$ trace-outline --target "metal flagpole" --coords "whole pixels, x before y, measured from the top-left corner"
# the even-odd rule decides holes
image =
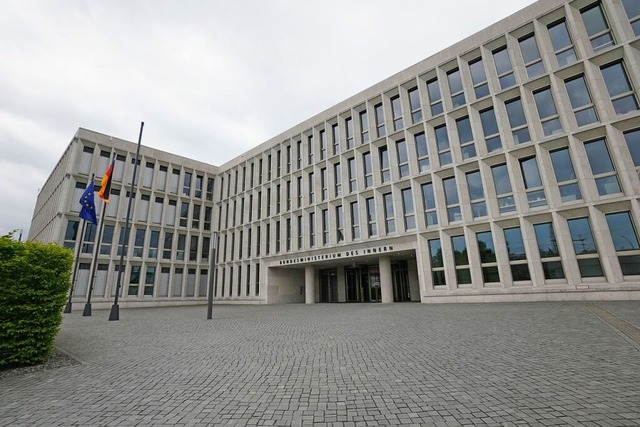
[[[117,279],[114,302],[111,308],[109,319],[109,321],[115,321],[119,320],[119,311],[118,300],[121,284],[121,279],[123,267],[124,256],[127,251],[129,236],[129,226],[131,209],[135,191],[137,168],[139,160],[139,155],[143,130],[144,122],[141,122],[138,142],[131,185],[131,189],[128,203],[123,242],[123,246],[120,258]]]
[[[106,209],[106,203],[103,202],[102,210],[99,225],[98,235],[96,244],[94,247],[94,251],[93,264],[91,273],[90,278],[87,301],[84,308],[83,316],[91,316],[91,298],[93,289],[98,256],[100,248],[102,235],[104,226],[104,220]]]
[[[78,247],[76,253],[75,264],[72,277],[72,282],[67,303],[64,310],[64,313],[71,313],[72,309],[72,297],[76,281],[76,277],[79,264],[79,258],[82,245],[84,232],[85,228],[86,220],[81,218],[80,220],[82,224],[80,234]]]

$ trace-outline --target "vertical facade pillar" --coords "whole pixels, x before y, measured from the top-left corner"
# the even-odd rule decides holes
[[[382,303],[393,303],[393,294],[391,266],[390,257],[386,256],[380,256],[378,262],[379,260],[379,265],[381,288],[381,295]]]
[[[305,268],[305,304],[315,304],[315,269],[313,265],[306,265]]]

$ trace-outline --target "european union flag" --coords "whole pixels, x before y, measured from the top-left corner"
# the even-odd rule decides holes
[[[97,221],[95,204],[94,199],[94,185],[93,181],[91,181],[84,192],[80,200],[80,203],[82,207],[79,216],[89,222],[97,226]]]

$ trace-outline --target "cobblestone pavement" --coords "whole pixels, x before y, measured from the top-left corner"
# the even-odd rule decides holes
[[[450,304],[445,305],[403,304],[364,304],[249,306],[214,306],[214,320],[206,321],[206,307],[120,309],[120,322],[108,322],[108,311],[94,310],[92,318],[82,318],[80,311],[66,315],[56,346],[82,360],[83,364],[0,379],[0,426],[153,426],[256,425],[433,425],[444,426],[473,425],[508,426],[523,425],[640,426],[640,413],[640,302],[604,302],[596,303]]]

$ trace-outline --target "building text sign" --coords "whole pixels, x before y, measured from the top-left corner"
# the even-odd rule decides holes
[[[306,263],[336,259],[341,259],[360,256],[379,254],[391,252],[394,250],[393,245],[387,245],[373,248],[366,248],[336,252],[325,254],[302,257],[298,257],[279,261],[279,265],[286,265]]]

